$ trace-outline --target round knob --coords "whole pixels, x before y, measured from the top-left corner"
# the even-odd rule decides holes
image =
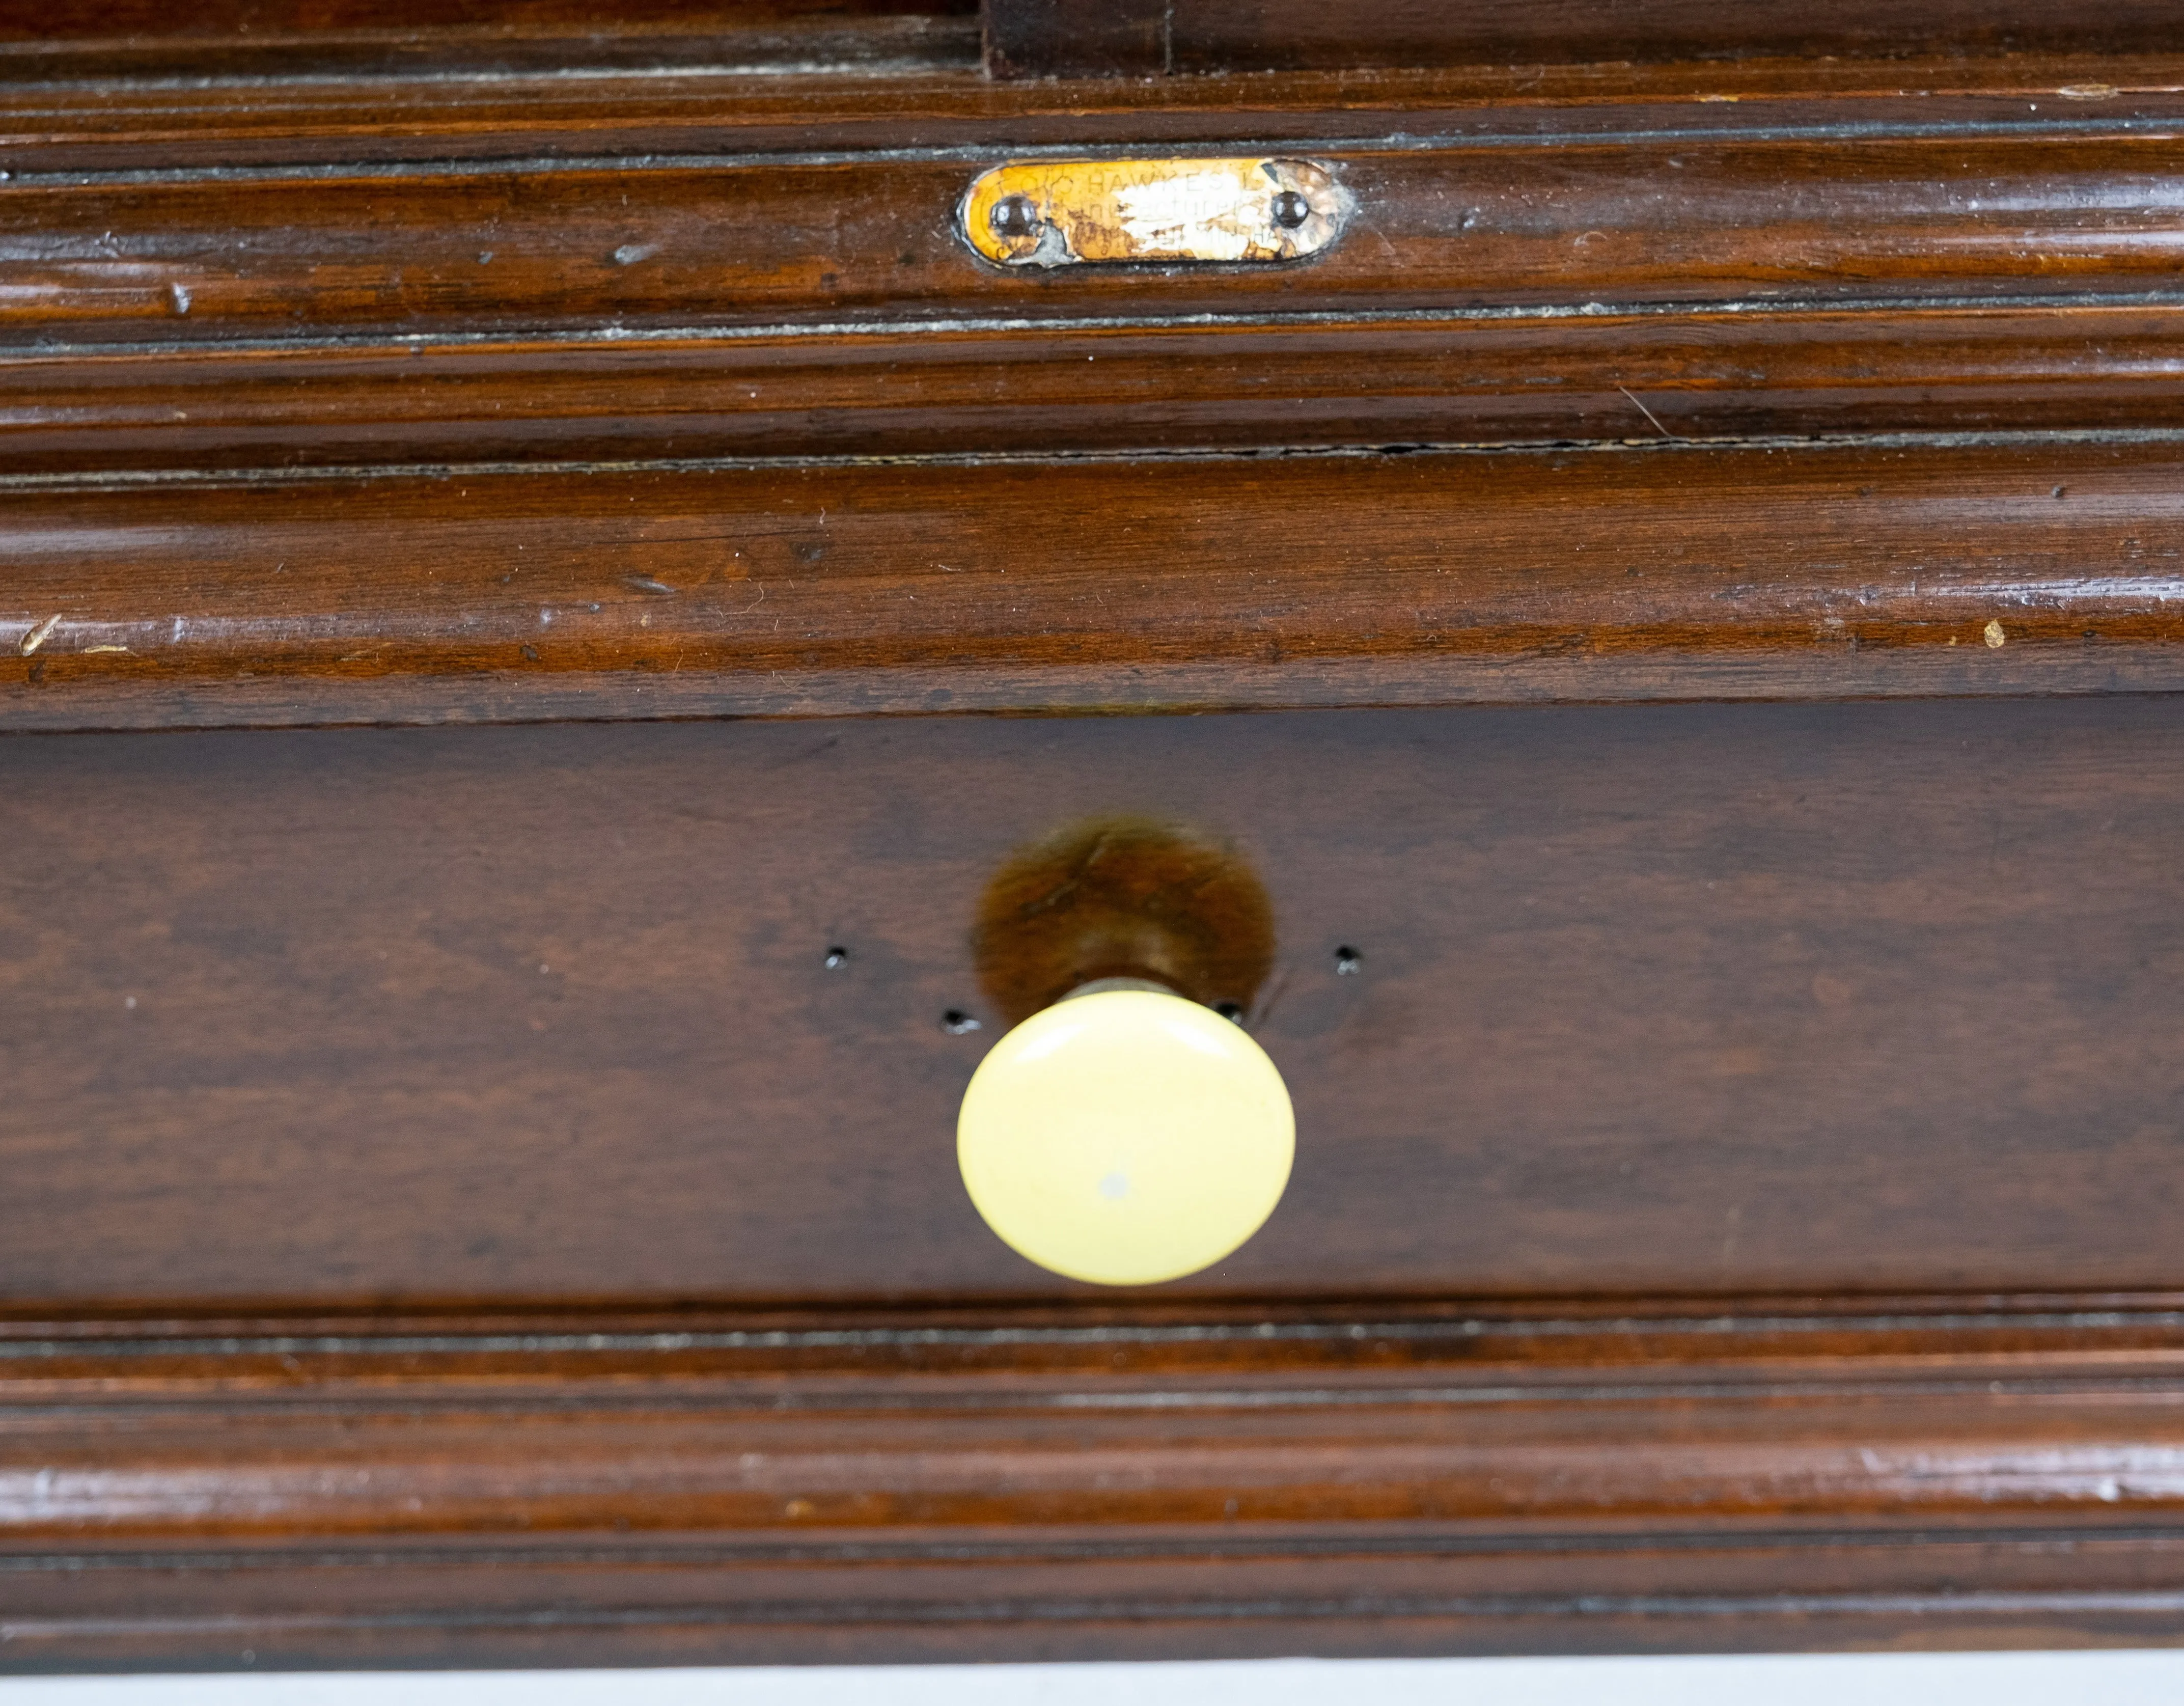
[[[976,1070],[962,1103],[958,1128],[958,1160],[972,1203],[1001,1240],[1035,1263],[1073,1279],[1113,1285],[1147,1285],[1195,1273],[1233,1252],[1264,1224],[1284,1193],[1294,1157],[1294,1115],[1285,1085],[1270,1058],[1239,1025],[1197,1003],[1148,984],[1104,979],[1034,1014],[1005,1035]]]

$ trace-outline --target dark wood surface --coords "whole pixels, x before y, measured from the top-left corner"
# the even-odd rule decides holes
[[[2024,0],[1831,0],[1801,5],[1767,0],[1484,0],[1456,6],[1436,0],[1389,0],[1371,6],[1312,3],[1312,0],[1136,0],[1095,6],[1076,0],[985,0],[988,65],[1003,77],[1093,75],[1134,77],[1174,74],[1478,63],[1721,59],[1771,55],[1859,55],[1878,58],[1936,49],[1999,54],[2069,49],[2128,53],[2176,33],[2184,16],[2172,0],[2131,0],[2092,13]]]
[[[884,72],[905,65],[975,64],[980,44],[977,0],[216,0],[175,8],[150,0],[8,0],[0,6],[0,86],[81,79],[180,82],[264,78],[372,79],[407,73],[482,75],[585,74],[616,68],[649,73],[669,68],[791,70],[818,65]]]
[[[2177,685],[2177,450],[2165,435],[2033,436],[2019,442],[1596,446],[1557,451],[1150,459],[940,459],[915,464],[413,470],[398,476],[25,478],[7,495],[13,567],[0,633],[0,718],[16,729],[747,714],[778,716],[1802,696],[1979,695],[2169,689]]]
[[[0,1659],[9,1669],[1078,1658],[1944,1645],[2045,1647],[2176,1641],[2181,1317],[2173,1298],[1689,1303],[1527,1310],[1206,1311],[1160,1319],[875,1315],[24,1324],[0,1336],[9,1402],[0,1415]]]
[[[2049,293],[2160,286],[2168,272],[2159,215],[2173,98],[2154,127],[2094,103],[1936,139],[1821,139],[1730,133],[1702,124],[1643,147],[1582,137],[1452,159],[1431,149],[1321,148],[1359,202],[1360,218],[1329,254],[1292,269],[994,269],[972,257],[953,230],[954,209],[972,175],[941,146],[865,162],[573,161],[443,172],[422,160],[400,176],[398,203],[380,173],[263,168],[239,179],[210,167],[114,182],[109,173],[24,172],[4,190],[14,330],[78,336],[156,333],[160,341],[352,326],[415,332],[612,323],[683,327],[699,319],[896,309],[1070,314],[1127,301],[1134,316],[1277,303],[1286,309],[1677,298],[1869,292]],[[1108,147],[1128,133],[1111,120]]]
[[[1630,304],[1615,312],[1424,310],[1317,319],[1240,314],[1217,326],[1076,319],[1060,324],[869,326],[844,335],[788,327],[615,339],[528,337],[280,349],[264,347],[18,352],[1,364],[11,405],[0,421],[0,453],[14,474],[344,468],[504,462],[811,459],[925,454],[973,443],[989,454],[1258,450],[1640,440],[1835,439],[1873,430],[1978,435],[2176,430],[2184,320],[2176,304],[2145,301],[1869,309],[1802,305],[1663,312]]]
[[[1863,6],[1109,7],[1073,52],[1086,76],[991,80],[969,8],[877,5],[0,5],[0,1668],[1119,1656],[2178,1641],[2180,897],[2176,145],[2184,109],[2170,6]],[[1247,1017],[1297,1094],[1296,1184],[1265,1234],[1209,1274],[1145,1294],[1092,1293],[1027,1267],[979,1226],[952,1168],[954,1104],[1016,989],[975,934],[995,875],[1045,837],[1130,818],[1180,823],[1264,881],[1275,939]],[[1325,159],[1360,204],[1345,243],[1299,268],[989,270],[953,231],[962,187],[1007,158],[1244,150]],[[1002,70],[1058,68],[1035,8],[995,0]]]
[[[9,399],[0,435],[8,469],[188,467],[433,460],[1448,443],[1920,430],[2050,432],[2176,423],[2166,178],[2184,80],[2174,59],[2078,58],[1785,70],[1779,66],[1179,80],[1150,107],[1137,86],[990,84],[964,70],[898,75],[314,78],[256,85],[53,81],[0,108],[0,370]],[[1013,152],[1293,147],[1328,159],[1360,202],[1346,242],[1299,268],[996,269],[978,261],[954,231],[956,203],[975,172]]]
[[[1236,849],[1273,897],[1277,958],[1247,1019],[1290,1081],[1301,1130],[1295,1183],[1268,1229],[1219,1267],[1158,1295],[1227,1298],[2159,1289],[2177,1287],[2184,970],[2184,730],[2175,700],[2152,697],[2004,704],[1628,708],[18,739],[6,744],[5,1007],[15,1085],[0,1117],[0,1296],[20,1307],[408,1302],[956,1301],[1098,1296],[1027,1265],[980,1228],[953,1165],[955,1107],[998,1024],[972,962],[982,894],[1011,853],[1078,822],[1123,815],[1177,822]]]
[[[419,68],[363,78],[302,75],[253,79],[53,76],[8,87],[0,120],[12,168],[55,174],[129,170],[142,174],[362,161],[414,165],[442,159],[508,163],[616,159],[639,170],[657,153],[722,159],[823,151],[919,155],[948,144],[978,150],[975,166],[1017,148],[1124,148],[1264,142],[1489,145],[1591,135],[1627,142],[1797,129],[1848,143],[1869,130],[2103,132],[2152,128],[2173,114],[2181,84],[2179,50],[2158,35],[2122,55],[2086,52],[1979,57],[1946,53],[1884,59],[1715,61],[1661,64],[1504,64],[1182,78],[1165,82],[1085,79],[999,84],[945,57],[883,69],[721,65],[624,74],[606,66],[582,76]]]
[[[1498,148],[1317,148],[1358,204],[1343,238],[1323,254],[1290,266],[1000,268],[975,257],[956,229],[956,207],[978,168],[956,148],[928,146],[868,159],[499,161],[378,170],[181,169],[148,175],[25,171],[0,189],[0,256],[14,287],[0,302],[0,330],[36,352],[37,339],[192,346],[215,339],[555,331],[692,332],[709,327],[866,319],[1124,318],[1162,322],[1178,315],[1786,300],[1791,302],[2164,296],[2173,280],[2166,176],[2184,113],[2172,97],[2150,125],[2086,108],[1931,137],[1713,135],[1705,125],[1658,140],[1579,137]],[[1395,119],[1349,114],[1361,129]]]

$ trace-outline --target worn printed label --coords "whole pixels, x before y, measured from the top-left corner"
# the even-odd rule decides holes
[[[1183,158],[1024,162],[994,167],[972,182],[961,206],[965,236],[978,254],[1000,265],[1051,266],[1117,262],[1283,262],[1322,252],[1340,237],[1352,202],[1329,170],[1308,160],[1274,158]]]

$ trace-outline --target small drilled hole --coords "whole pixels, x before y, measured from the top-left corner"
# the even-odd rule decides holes
[[[1213,1009],[1218,1015],[1240,1025],[1245,1017],[1245,1008],[1234,1001],[1223,1001],[1214,1004]]]
[[[978,1031],[983,1028],[979,1020],[961,1010],[950,1008],[942,1017],[942,1028],[948,1034],[959,1035]]]
[[[1346,945],[1336,948],[1334,961],[1334,970],[1338,976],[1355,976],[1362,971],[1362,956],[1354,947]]]
[[[826,951],[823,959],[824,967],[828,969],[838,969],[847,963],[850,956],[847,948],[837,945],[829,947]]]

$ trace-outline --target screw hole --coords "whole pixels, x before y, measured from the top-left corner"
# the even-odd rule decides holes
[[[959,1035],[976,1032],[983,1029],[979,1020],[961,1010],[951,1008],[943,1014],[941,1023],[943,1030],[951,1035]]]
[[[1338,976],[1355,976],[1362,971],[1362,956],[1353,946],[1343,945],[1336,949],[1334,959],[1334,970]]]
[[[838,969],[846,964],[850,957],[848,949],[837,945],[827,948],[823,957],[823,964],[827,970]]]

